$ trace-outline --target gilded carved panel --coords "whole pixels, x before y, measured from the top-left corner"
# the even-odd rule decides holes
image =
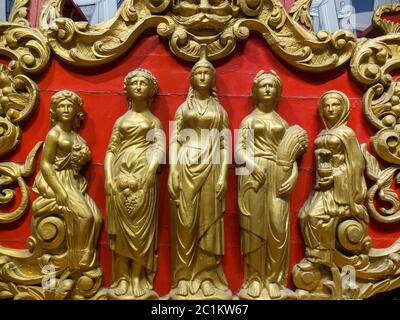
[[[399,67],[399,26],[383,17],[384,13],[398,13],[399,5],[386,6],[375,11],[374,24],[385,32],[383,36],[371,39],[356,39],[349,31],[311,33],[300,26],[296,19],[310,27],[310,19],[305,13],[310,1],[297,1],[290,17],[278,0],[224,0],[216,1],[126,0],[112,19],[96,25],[71,20],[61,15],[62,0],[48,0],[42,10],[39,29],[30,27],[27,18],[29,0],[16,0],[9,21],[0,23],[0,55],[10,62],[0,69],[0,153],[3,157],[17,146],[23,126],[37,106],[40,93],[34,81],[36,75],[46,71],[52,55],[71,65],[96,67],[113,62],[129,50],[146,30],[153,28],[168,43],[171,53],[180,59],[194,62],[187,99],[176,111],[173,138],[170,142],[170,156],[175,162],[169,168],[168,187],[171,203],[173,234],[171,242],[174,269],[172,287],[168,297],[172,299],[233,299],[222,268],[224,238],[223,233],[223,217],[227,184],[227,141],[223,135],[209,136],[203,141],[186,145],[180,134],[191,128],[198,136],[201,129],[227,130],[229,121],[215,88],[216,70],[210,61],[221,59],[234,53],[238,41],[246,41],[251,31],[257,31],[282,61],[299,70],[317,74],[347,65],[354,79],[365,91],[363,106],[366,120],[378,131],[371,139],[371,150],[359,144],[356,134],[347,124],[351,101],[341,92],[332,90],[321,96],[318,106],[323,129],[314,141],[316,183],[299,213],[299,222],[306,248],[305,258],[293,268],[293,279],[297,290],[289,290],[286,283],[288,274],[290,194],[298,181],[297,159],[310,147],[306,131],[297,125],[291,126],[275,111],[280,99],[283,84],[276,73],[260,71],[255,77],[252,92],[255,111],[242,121],[239,153],[250,174],[239,178],[238,201],[245,275],[242,287],[237,296],[241,299],[360,299],[400,287],[400,240],[381,250],[372,247],[368,227],[371,218],[385,224],[400,221],[400,201],[392,185],[399,180],[400,89],[398,81],[389,74]],[[129,109],[115,124],[105,157],[105,186],[107,201],[106,227],[113,256],[113,284],[109,290],[102,287],[103,274],[98,259],[97,247],[102,221],[98,207],[87,192],[88,183],[82,173],[83,166],[90,161],[90,149],[78,132],[84,117],[83,100],[75,93],[63,89],[51,97],[51,128],[44,143],[38,142],[23,163],[0,162],[0,205],[6,205],[16,197],[11,187],[17,185],[21,192],[20,204],[13,212],[0,214],[0,224],[7,224],[19,220],[29,209],[29,190],[25,179],[34,175],[37,153],[42,148],[40,170],[36,173],[33,191],[39,196],[32,204],[32,234],[27,241],[29,249],[21,250],[0,247],[0,298],[24,299],[159,299],[152,286],[156,270],[158,196],[156,175],[166,149],[160,122],[149,110],[158,89],[157,80],[149,70],[137,69],[126,76],[125,91]],[[247,159],[247,131],[254,131],[252,148],[257,150],[256,157]],[[223,160],[219,163],[199,163],[194,161],[216,155]],[[349,274],[353,282],[344,287],[342,282]],[[151,145],[146,138],[149,132],[155,132]],[[365,177],[372,185],[368,190]],[[390,205],[379,206],[382,201]]]

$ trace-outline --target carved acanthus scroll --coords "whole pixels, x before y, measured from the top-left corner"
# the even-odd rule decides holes
[[[30,3],[30,0],[14,0],[14,3],[8,19],[9,22],[16,23],[25,26],[29,26],[28,15],[29,12],[28,7]]]
[[[29,117],[38,104],[39,96],[38,89],[35,83],[28,77],[20,74],[15,76],[8,70],[4,70],[4,66],[0,65],[0,147],[0,155],[8,152],[14,148],[19,141],[21,131],[19,125],[21,123]]]
[[[196,5],[188,1],[178,1],[173,3],[169,0],[159,1],[125,1],[113,19],[92,26],[85,22],[75,22],[70,19],[61,17],[60,10],[61,0],[49,0],[43,10],[41,20],[41,27],[56,55],[68,63],[84,66],[97,66],[114,60],[123,54],[146,29],[155,28],[160,36],[168,39],[170,48],[173,53],[184,60],[195,61],[199,59],[201,44],[207,44],[209,60],[215,60],[225,57],[235,49],[237,40],[246,40],[252,30],[262,35],[271,47],[283,60],[299,69],[315,72],[333,69],[347,62],[350,58],[357,42],[350,32],[341,30],[334,33],[320,32],[316,35],[305,30],[294,21],[277,0],[257,1],[242,0],[238,2],[222,0],[212,4],[205,0]]]
[[[398,33],[400,30],[400,24],[390,20],[384,18],[383,15],[386,14],[396,14],[400,12],[400,4],[395,3],[393,4],[385,5],[380,7],[374,12],[373,21],[373,25],[378,28],[382,30],[385,34],[392,33]]]
[[[373,21],[374,25],[384,31],[386,35],[365,41],[362,45],[357,48],[351,63],[351,69],[354,77],[361,83],[368,86],[363,98],[363,108],[364,114],[369,123],[378,131],[371,139],[371,146],[376,155],[390,165],[382,170],[377,159],[364,148],[363,151],[366,162],[367,176],[375,184],[368,190],[367,199],[367,207],[371,216],[376,220],[382,223],[389,223],[400,221],[400,203],[399,198],[393,187],[399,181],[400,151],[400,81],[392,77],[391,73],[400,67],[400,56],[399,52],[400,38],[398,34],[399,24],[389,20],[385,19],[383,15],[388,13],[395,14],[400,12],[400,4],[391,4],[379,8],[374,14]]]
[[[310,14],[310,10],[311,0],[296,0],[293,5],[293,6],[290,11],[292,15],[294,21],[298,22],[305,26],[309,29],[312,29],[312,20]]]

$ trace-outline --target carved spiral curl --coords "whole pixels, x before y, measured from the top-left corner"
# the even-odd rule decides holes
[[[29,190],[23,178],[24,177],[28,177],[33,174],[36,162],[35,158],[38,151],[42,144],[43,143],[39,141],[29,154],[23,166],[15,163],[10,162],[0,163],[0,177],[2,178],[0,181],[0,204],[10,203],[15,198],[15,192],[10,189],[2,189],[6,186],[17,182],[21,192],[21,200],[17,209],[9,213],[0,213],[0,224],[6,224],[18,220],[27,210],[29,203]]]
[[[371,243],[370,237],[368,237],[368,233],[367,226],[353,219],[349,219],[341,222],[337,228],[337,237],[339,245],[349,252],[364,252],[368,251]]]
[[[49,216],[43,218],[36,222],[36,233],[40,242],[41,246],[45,249],[49,250],[58,248],[65,240],[65,236],[66,230],[64,222],[62,219],[56,216]]]
[[[239,3],[240,7],[244,14],[250,17],[254,17],[260,14],[263,8],[264,4],[262,0],[239,0]]]
[[[17,144],[19,143],[20,139],[21,131],[19,127],[10,122],[7,118],[1,117],[0,118],[0,154],[2,155],[7,153],[14,149]]]
[[[80,276],[76,282],[76,284],[75,288],[76,294],[80,295],[86,298],[89,298],[93,296],[101,287],[103,274],[101,268],[96,268],[98,269],[93,269],[89,271],[85,272]]]
[[[356,80],[365,85],[371,86],[379,82],[386,84],[391,81],[390,72],[400,66],[400,54],[396,48],[400,45],[400,40],[396,34],[391,34],[384,36],[366,41],[362,39],[353,56],[350,64],[352,73]]]
[[[307,261],[303,260],[300,264],[295,265],[292,272],[293,280],[296,287],[303,290],[311,292],[317,287],[320,282],[321,278],[321,273],[318,267]]]
[[[167,9],[171,3],[171,0],[148,0],[150,1],[146,1],[146,5],[149,10],[154,14],[158,14],[161,13]]]
[[[0,54],[3,54],[16,61],[11,65],[18,70],[19,68],[24,72],[33,74],[41,72],[45,68],[50,57],[50,52],[45,39],[37,30],[26,27],[3,24],[0,28],[0,40],[4,40],[4,46],[0,45]]]
[[[374,219],[382,223],[392,223],[400,221],[400,202],[397,193],[391,189],[391,185],[394,179],[394,176],[400,168],[399,166],[391,166],[383,170],[380,170],[379,164],[376,158],[369,153],[365,144],[360,146],[366,162],[366,170],[369,179],[375,183],[367,192],[366,203],[369,213]],[[383,207],[377,208],[375,201],[376,198],[380,198],[384,202],[391,205],[387,208]],[[397,173],[396,179],[398,184],[400,179]]]

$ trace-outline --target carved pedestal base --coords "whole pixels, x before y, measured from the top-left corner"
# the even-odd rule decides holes
[[[145,292],[143,295],[139,296],[134,295],[131,288],[129,288],[126,294],[122,295],[120,295],[116,294],[115,289],[108,289],[108,294],[107,292],[108,299],[113,300],[159,300],[160,298],[158,294],[155,291],[151,290],[145,290]]]
[[[188,293],[187,295],[179,295],[176,293],[176,289],[172,289],[169,294],[168,297],[169,300],[232,300],[233,295],[231,291],[229,290],[225,290],[227,291],[221,290],[215,289],[215,290],[214,294],[207,296],[206,297],[200,289],[196,294],[192,294]]]
[[[283,290],[280,290],[280,295],[278,296],[271,296],[271,295],[268,290],[264,288],[261,292],[259,296],[255,297],[249,294],[248,289],[243,288],[238,292],[237,296],[239,300],[297,300],[297,298],[296,293],[291,290],[287,288]]]

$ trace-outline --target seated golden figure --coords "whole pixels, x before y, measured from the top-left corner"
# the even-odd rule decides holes
[[[224,238],[223,215],[225,208],[225,201],[228,153],[223,134],[201,136],[207,132],[224,132],[228,127],[228,117],[226,112],[219,102],[215,87],[215,68],[203,57],[193,66],[190,78],[191,86],[186,100],[176,111],[173,135],[170,142],[170,168],[168,185],[171,198],[172,230],[172,289],[170,293],[170,299],[229,299],[233,296],[228,288],[222,266],[224,250]],[[191,135],[189,141],[186,138],[189,131]],[[219,161],[212,161],[216,155]]]
[[[367,191],[365,180],[363,175],[365,164],[363,156],[355,134],[352,129],[347,126],[347,121],[350,111],[349,99],[342,93],[338,91],[331,91],[324,94],[320,99],[318,106],[319,112],[325,129],[318,135],[315,141],[316,175],[316,184],[313,192],[300,211],[299,218],[301,228],[306,246],[306,260],[330,266],[332,265],[332,257],[336,244],[336,230],[338,219],[348,216],[358,217],[367,222],[368,218],[366,210],[362,203]]]
[[[66,229],[65,234],[67,251],[60,255],[46,255],[42,258],[49,264],[53,264],[58,269],[65,265],[70,270],[87,270],[98,266],[96,255],[96,248],[102,224],[101,215],[96,205],[87,193],[87,184],[85,178],[80,174],[80,170],[90,159],[91,154],[83,138],[77,133],[84,116],[82,108],[83,103],[80,97],[73,92],[64,90],[53,95],[51,99],[51,124],[55,126],[48,133],[44,144],[40,168],[40,172],[35,179],[33,190],[40,195],[33,203],[33,223],[49,213],[62,213]]]
[[[37,299],[41,300],[54,299],[102,299],[107,296],[101,288],[103,277],[97,257],[96,249],[102,224],[101,214],[95,203],[87,193],[87,182],[80,172],[84,165],[90,160],[91,154],[85,141],[77,132],[84,117],[82,99],[73,92],[65,90],[51,96],[50,121],[53,127],[47,134],[43,148],[40,169],[33,184],[33,191],[39,195],[32,205],[32,234],[28,239],[29,250],[13,249],[0,247],[0,279],[3,288],[7,286],[11,289],[10,294],[16,299]],[[40,141],[28,156],[23,170],[33,172],[35,155],[41,145]]]
[[[347,126],[350,109],[349,99],[340,91],[329,91],[320,98],[318,105],[319,113],[324,127],[315,140],[316,183],[312,192],[300,211],[299,216],[299,222],[305,244],[305,258],[293,268],[293,280],[298,290],[296,292],[299,298],[338,299],[362,296],[364,290],[359,290],[364,285],[371,289],[383,271],[384,260],[389,254],[389,249],[375,250],[375,256],[368,256],[371,244],[371,240],[368,234],[368,224],[369,218],[366,209],[363,204],[367,189],[364,177],[365,161],[354,131]],[[350,285],[343,286],[342,280],[347,278],[347,272],[353,272]],[[363,269],[359,275],[356,269]]]
[[[294,188],[297,181],[298,171],[296,158],[306,150],[308,142],[306,132],[297,125],[289,128],[285,120],[280,117],[276,110],[280,100],[282,87],[280,78],[273,70],[268,74],[261,70],[256,76],[253,83],[252,96],[255,110],[242,121],[239,142],[237,146],[237,158],[248,170],[239,176],[239,198],[241,237],[241,249],[245,264],[244,282],[238,296],[242,299],[285,299],[294,294],[286,288],[289,263],[290,226],[290,194]]]
[[[126,76],[124,85],[129,104],[129,110],[115,122],[105,158],[105,172],[107,199],[107,229],[110,247],[113,253],[112,278],[113,283],[109,295],[110,299],[157,299],[158,295],[153,290],[153,281],[157,268],[157,258],[156,254],[157,244],[158,216],[158,192],[156,174],[159,165],[165,154],[165,141],[160,120],[151,113],[150,108],[154,97],[157,93],[158,87],[156,79],[147,69],[137,69]]]

